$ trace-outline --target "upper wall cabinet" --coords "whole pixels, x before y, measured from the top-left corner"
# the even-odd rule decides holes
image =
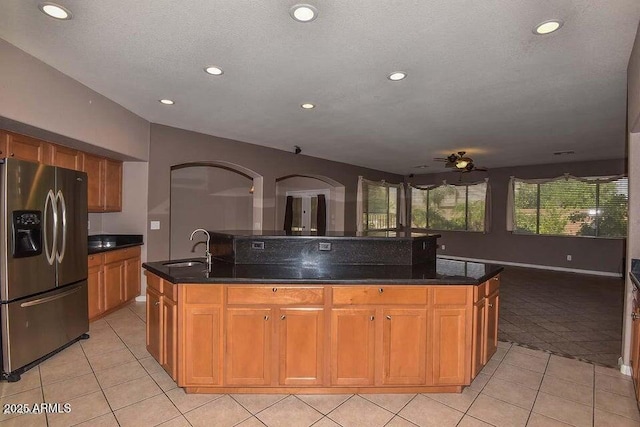
[[[0,151],[2,151],[2,157],[11,157],[24,160],[41,163],[45,163],[45,158],[46,142],[26,136],[7,132],[2,134],[2,143],[0,146]]]
[[[117,212],[122,210],[122,162],[86,153],[73,149],[11,132],[0,130],[0,158],[9,157],[71,169],[85,171],[88,176],[88,212]]]
[[[115,161],[85,153],[82,153],[82,170],[88,174],[88,208],[89,212],[113,212],[122,210],[122,162]]]

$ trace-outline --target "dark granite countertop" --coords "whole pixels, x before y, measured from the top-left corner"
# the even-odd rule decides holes
[[[240,265],[215,260],[209,272],[204,263],[189,267],[171,267],[164,264],[193,260],[203,262],[202,258],[144,263],[142,267],[172,283],[269,283],[292,284],[409,284],[422,285],[426,284],[469,285],[479,284],[500,273],[504,268],[499,265],[455,260],[437,257],[435,269],[424,265],[306,265],[284,265],[280,264],[256,265]]]
[[[96,235],[88,235],[88,255],[131,247],[143,245],[143,235],[119,234],[100,234]]]
[[[382,239],[405,239],[428,238],[437,238],[442,235],[416,232],[410,230],[398,231],[389,231],[375,230],[360,232],[327,232],[320,234],[308,231],[302,232],[286,232],[283,230],[264,230],[260,231],[246,230],[230,230],[228,231],[208,231],[212,235],[232,236],[235,238],[254,238],[258,237],[263,238],[311,238],[334,239]]]
[[[632,282],[635,286],[638,291],[640,291],[640,260],[638,259],[632,259],[631,262],[631,270],[629,273]]]

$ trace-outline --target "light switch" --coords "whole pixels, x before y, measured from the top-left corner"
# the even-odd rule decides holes
[[[160,228],[160,221],[151,221],[150,224],[150,229],[153,230],[159,230]]]

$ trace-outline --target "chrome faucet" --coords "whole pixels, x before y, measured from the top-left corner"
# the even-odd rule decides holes
[[[211,268],[212,262],[212,257],[209,249],[210,247],[210,235],[208,231],[204,229],[200,228],[197,229],[196,229],[191,233],[190,240],[193,241],[194,236],[194,234],[200,231],[206,234],[207,240],[205,253],[208,270],[212,269]]]

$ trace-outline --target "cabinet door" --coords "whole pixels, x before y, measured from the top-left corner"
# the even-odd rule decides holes
[[[638,301],[638,293],[635,289],[633,292],[634,296],[632,311],[631,345],[631,353],[630,357],[631,361],[632,379],[634,383],[636,396],[637,400],[640,400],[640,301]]]
[[[486,330],[485,349],[483,361],[483,364],[486,364],[496,351],[498,342],[498,327],[499,305],[499,291],[497,291],[486,298]]]
[[[162,325],[163,321],[162,316],[161,295],[151,288],[147,288],[146,313],[147,311],[146,336],[146,344],[147,350],[161,365],[165,362],[162,357],[163,342]]]
[[[220,385],[220,357],[222,341],[221,318],[221,307],[209,305],[194,305],[184,304],[182,311],[183,319],[181,335],[181,365],[179,369],[179,387],[197,386]]]
[[[51,160],[52,165],[74,170],[81,170],[81,159],[80,152],[76,150],[65,147],[59,146],[60,145],[50,144]]]
[[[122,162],[114,161],[106,158],[105,164],[104,200],[104,211],[122,211]]]
[[[284,308],[279,310],[279,314],[276,321],[278,325],[279,357],[279,385],[321,385],[323,381],[324,339],[324,323],[323,308]]]
[[[132,299],[140,295],[141,277],[141,260],[139,256],[134,258],[126,259],[124,262],[124,299],[127,301]]]
[[[177,379],[177,303],[166,297],[163,297],[161,302],[162,312],[162,326],[161,330],[162,338],[162,361],[161,365],[174,381]]]
[[[229,385],[269,385],[271,381],[272,362],[271,353],[271,345],[273,337],[272,330],[272,310],[268,308],[260,309],[238,308],[228,308],[226,312],[225,375],[225,382]]]
[[[88,189],[88,208],[89,212],[103,212],[104,187],[105,159],[100,157],[91,155],[86,153],[82,153],[82,171],[86,172],[88,177],[88,181],[87,185]]]
[[[383,357],[382,361],[383,383],[387,385],[418,384],[426,384],[426,354],[427,332],[427,314],[426,309],[382,309],[383,316],[382,320],[383,328]]]
[[[88,284],[88,306],[89,320],[93,319],[105,311],[105,294],[103,272],[101,266],[95,266],[88,269],[88,276],[87,280]]]
[[[432,357],[433,365],[433,379],[434,385],[451,385],[464,384],[465,379],[466,355],[466,308],[434,308],[432,337],[433,343],[433,353]]]
[[[331,384],[336,385],[373,385],[375,371],[374,367],[375,347],[375,309],[366,309],[338,308],[331,311]]]
[[[124,296],[124,262],[120,261],[104,265],[105,295],[105,309],[108,310],[121,304],[125,301]]]
[[[8,155],[6,156],[39,163],[44,163],[45,151],[46,142],[26,136],[17,134],[9,133],[7,140],[7,149]]]
[[[473,327],[472,350],[472,377],[475,378],[486,362],[486,300],[483,296],[480,301],[476,302],[473,309]]]

